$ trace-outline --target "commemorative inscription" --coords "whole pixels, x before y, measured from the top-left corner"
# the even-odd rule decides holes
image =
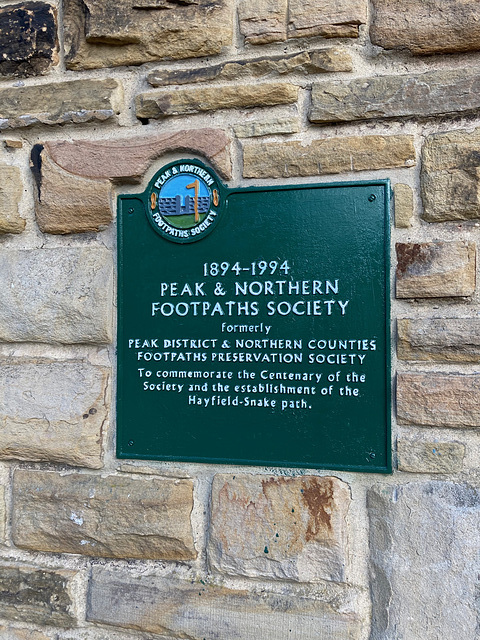
[[[117,389],[118,457],[133,458],[390,472],[391,468],[389,430],[388,226],[389,182],[227,189],[210,169],[197,160],[184,160],[162,167],[143,194],[119,196],[118,384]]]

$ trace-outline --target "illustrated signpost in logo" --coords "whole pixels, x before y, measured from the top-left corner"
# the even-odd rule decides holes
[[[177,162],[167,166],[153,185],[150,197],[150,205],[149,218],[150,222],[158,233],[172,241],[183,243],[196,241],[211,231],[218,221],[220,202],[220,187],[213,175],[199,164],[189,160],[189,162]]]

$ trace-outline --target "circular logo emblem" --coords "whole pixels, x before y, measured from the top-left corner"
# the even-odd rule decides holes
[[[220,201],[220,189],[217,179],[211,172],[195,161],[181,161],[168,165],[161,169],[154,179],[149,195],[148,217],[155,230],[161,235],[171,241],[181,243],[195,242],[212,231],[219,219]]]

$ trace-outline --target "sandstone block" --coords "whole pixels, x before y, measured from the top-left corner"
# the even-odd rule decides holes
[[[231,4],[225,0],[212,3],[208,0],[181,3],[171,0],[119,0],[115,3],[92,0],[64,0],[65,49],[67,66],[71,69],[87,69],[127,65],[137,65],[163,59],[179,59],[206,56],[220,53],[223,47],[232,43],[233,10]]]
[[[90,246],[47,249],[18,250],[4,249],[0,254],[0,271],[2,283],[0,290],[0,340],[7,342],[49,342],[70,344],[81,343],[109,343],[112,338],[113,270],[111,251],[103,248]]]
[[[0,364],[0,459],[13,459],[54,462],[94,468],[102,468],[102,435],[108,415],[106,396],[108,390],[109,372],[102,368],[78,362],[58,363],[46,364]]]
[[[296,141],[280,142],[257,142],[245,143],[243,147],[244,162],[243,175],[248,178],[272,178],[323,175],[354,171],[373,170],[397,167],[409,167],[415,164],[415,153],[412,136],[369,136],[321,139],[312,141],[308,146]]]
[[[209,640],[233,638],[237,640],[251,640],[256,637],[265,640],[316,640],[323,638],[330,640],[358,640],[361,636],[360,623],[356,614],[350,610],[338,611],[333,605],[301,595],[289,593],[278,594],[252,593],[204,584],[174,581],[154,576],[144,575],[134,578],[125,571],[108,569],[96,566],[93,570],[89,588],[87,608],[87,620],[100,623],[193,640]]]
[[[288,0],[240,0],[238,8],[238,15],[241,34],[245,37],[245,42],[251,44],[264,44],[279,41],[283,41],[287,39],[287,22]]]
[[[424,298],[470,296],[475,291],[476,281],[476,244],[461,241],[439,242],[417,244],[409,243],[400,243],[396,244],[397,259],[396,282],[396,298]]]
[[[2,565],[0,569],[0,616],[4,619],[42,625],[51,625],[63,627],[71,627],[76,626],[76,619],[72,611],[72,601],[69,593],[70,583],[76,572],[67,570],[55,571],[25,566],[17,566]]]
[[[413,217],[413,193],[412,189],[409,185],[397,183],[394,187],[394,198],[395,220],[395,226],[398,228],[409,228],[411,225],[411,221]]]
[[[397,447],[398,461],[398,468],[400,471],[416,473],[436,473],[451,474],[461,471],[465,454],[465,446],[457,442],[428,442],[417,439],[410,438],[408,439],[399,439]]]
[[[358,37],[358,25],[366,23],[367,13],[367,0],[336,0],[335,4],[328,0],[289,0],[288,13],[288,29],[287,33],[289,38],[296,38],[316,36],[331,37]]]
[[[265,57],[253,59],[236,60],[209,67],[204,66],[194,69],[183,69],[171,71],[167,69],[157,70],[148,75],[147,80],[153,87],[163,87],[167,85],[183,85],[214,80],[237,81],[241,78],[277,77],[290,73],[320,73],[352,71],[352,60],[350,55],[345,49],[338,47],[331,47],[325,49],[305,51],[297,54]]]
[[[133,479],[123,475],[103,477],[74,474],[65,476],[51,472],[18,470],[15,474],[13,486],[13,505],[12,538],[16,546],[27,549],[51,552],[68,553],[118,558],[136,558],[174,560],[189,560],[196,557],[190,520],[193,503],[193,486],[192,481],[154,478],[146,479]]]
[[[177,115],[232,108],[246,108],[272,106],[283,104],[291,104],[297,100],[298,92],[298,87],[287,83],[264,84],[216,86],[206,88],[179,89],[176,91],[153,91],[138,95],[136,99],[136,116],[143,119],[162,118],[172,115]]]
[[[455,362],[467,363],[480,361],[480,317],[470,318],[402,318],[397,321],[398,338],[397,343],[397,357],[403,360],[422,361]]]
[[[429,373],[402,373],[397,375],[397,418],[399,423],[406,424],[459,428],[480,427],[480,406],[478,400],[480,388],[480,375],[475,374],[469,375]]]
[[[373,0],[374,17],[370,33],[373,43],[387,49],[407,49],[415,55],[422,55],[438,53],[450,53],[476,50],[480,49],[480,24],[478,20],[478,7],[475,0],[432,0],[428,2],[421,0],[407,0],[403,2],[400,9],[396,0]]]
[[[480,525],[480,494],[478,488],[467,485],[448,482],[411,483],[403,486],[376,486],[368,492],[367,503],[370,521],[371,589],[373,603],[371,640],[392,640],[420,638],[424,640],[434,640],[438,638],[455,638],[459,640],[471,640],[477,633],[476,597],[478,580],[477,562],[480,546],[477,533]]]
[[[47,156],[66,172],[86,178],[97,179],[109,179],[114,182],[130,182],[139,183],[152,162],[166,153],[174,151],[183,151],[196,153],[202,156],[213,165],[220,175],[227,179],[231,179],[230,138],[222,130],[205,128],[206,129],[184,130],[156,135],[151,135],[147,138],[136,137],[112,140],[103,140],[49,141],[44,143],[43,157]],[[34,162],[34,167],[37,173],[41,173],[41,166]]]
[[[0,89],[0,130],[26,127],[38,124],[55,125],[69,123],[104,122],[112,117],[120,111],[118,95],[120,91],[120,84],[114,79],[97,80],[83,79],[44,85],[33,85]]]
[[[286,134],[297,133],[300,129],[300,124],[298,120],[293,118],[277,118],[268,120],[251,122],[243,124],[235,125],[234,128],[235,135],[239,138],[258,137],[269,135]]]
[[[23,183],[21,177],[20,171],[17,167],[2,164],[0,167],[0,234],[5,233],[21,233],[25,227],[25,220],[20,217],[18,209],[23,189]]]
[[[252,577],[284,578],[304,582],[321,579],[340,581],[344,579],[346,552],[346,536],[345,521],[350,502],[349,486],[336,478],[308,476],[293,478],[246,475],[216,475],[213,482],[211,525],[208,552],[209,562],[216,570],[233,575],[242,575]]]
[[[58,640],[58,635],[56,631],[37,631],[31,629],[0,625],[0,640]]]
[[[36,181],[35,198],[35,213],[38,226],[43,233],[59,234],[78,233],[92,231],[99,231],[105,229],[112,220],[112,190],[110,182],[106,179],[100,180],[85,179],[64,171],[55,163],[50,158],[41,145],[37,145],[33,148],[32,155],[33,172]]]
[[[419,74],[383,76],[356,79],[348,82],[325,82],[313,84],[312,93],[312,104],[309,114],[310,121],[314,123],[324,123],[400,117],[438,115],[462,112],[477,111],[480,106],[480,75],[476,69],[462,69],[453,70],[440,70]]]
[[[38,75],[46,72],[51,65],[58,62],[56,24],[56,17],[54,8],[49,4],[42,2],[24,2],[26,3],[0,8],[0,48],[2,52],[2,60],[0,60],[0,75],[5,76],[22,77]]]
[[[421,192],[424,210],[422,217],[429,222],[441,222],[451,220],[464,220],[480,217],[480,161],[478,153],[480,142],[480,129],[476,129],[472,133],[460,131],[432,135],[427,138],[422,150]]]

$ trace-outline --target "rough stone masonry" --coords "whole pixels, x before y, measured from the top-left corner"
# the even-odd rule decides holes
[[[0,520],[0,639],[9,640],[422,640],[479,638],[480,341],[477,257],[480,226],[480,15],[478,0],[216,0],[59,0],[22,2],[0,2]],[[392,179],[392,407],[394,470],[393,475],[144,461],[122,462],[115,457],[115,311],[116,195],[139,192],[160,166],[183,157],[202,159],[230,187]],[[350,225],[362,228],[352,211]]]

